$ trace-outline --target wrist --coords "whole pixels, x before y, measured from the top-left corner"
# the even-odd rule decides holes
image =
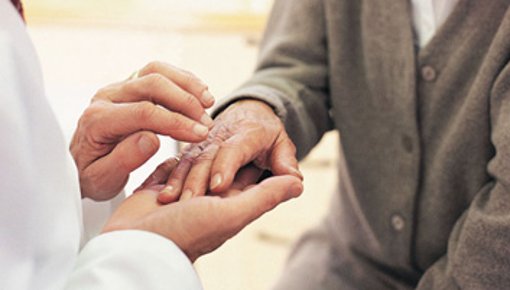
[[[274,117],[279,119],[273,107],[268,103],[261,100],[249,98],[245,98],[234,102],[225,108],[226,109],[217,116],[219,116],[226,112],[239,109],[248,110],[248,111],[257,112],[257,114],[268,115],[274,116]]]

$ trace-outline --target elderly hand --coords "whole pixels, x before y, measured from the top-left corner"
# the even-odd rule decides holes
[[[171,160],[165,163],[157,170],[161,175],[135,193],[123,202],[107,223],[103,232],[133,229],[149,231],[165,237],[171,240],[183,250],[192,262],[202,255],[213,251],[244,228],[248,224],[279,204],[297,196],[303,191],[302,183],[298,178],[291,176],[272,177],[255,186],[251,185],[257,180],[261,172],[253,167],[247,167],[240,171],[229,190],[214,196],[203,196],[184,201],[163,205],[157,201],[158,193],[165,184],[168,173],[177,163]]]
[[[298,162],[296,158],[296,148],[288,136],[282,123],[269,106],[262,102],[254,100],[242,100],[231,105],[215,119],[215,124],[211,131],[207,140],[198,144],[192,144],[184,149],[179,165],[171,174],[168,181],[168,185],[160,194],[159,201],[163,203],[171,202],[179,196],[183,200],[202,195],[209,189],[214,193],[222,192],[230,187],[238,170],[245,165],[252,163],[259,168],[268,169],[275,175],[293,175],[302,179],[302,176],[298,169]]]
[[[70,149],[78,169],[82,196],[98,200],[107,200],[118,194],[127,183],[130,173],[148,160],[159,148],[159,140],[156,134],[166,135],[182,141],[198,142],[206,139],[212,120],[203,109],[213,105],[214,100],[206,85],[192,74],[167,64],[154,62],[140,70],[137,77],[105,87],[94,96],[91,103],[81,117],[71,143]]]

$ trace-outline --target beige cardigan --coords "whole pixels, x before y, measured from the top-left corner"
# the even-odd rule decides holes
[[[251,97],[270,103],[284,122],[302,157],[315,145],[326,131],[336,129],[340,131],[343,159],[340,165],[339,193],[323,228],[314,230],[301,240],[277,289],[297,290],[302,289],[510,289],[510,64],[510,0],[461,0],[445,23],[426,47],[418,52],[414,44],[409,2],[404,0],[276,0],[262,46],[257,70],[251,79],[218,106],[217,112],[236,99]]]

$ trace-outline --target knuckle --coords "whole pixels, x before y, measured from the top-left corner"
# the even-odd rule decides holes
[[[197,144],[196,148],[198,151],[197,155],[196,160],[197,163],[201,163],[205,162],[212,163],[215,158],[217,154],[219,146],[216,144],[212,144],[208,142],[203,142],[199,144]]]
[[[181,72],[184,78],[184,82],[187,84],[191,85],[200,80],[195,76],[192,72],[185,70],[181,70]]]
[[[184,81],[185,85],[192,87],[194,87],[202,91],[203,91],[209,88],[203,83],[203,81],[190,71],[182,70],[182,73],[184,77]]]
[[[187,152],[187,155],[191,157],[193,159],[195,159],[201,154],[202,150],[198,145],[194,145],[192,149]]]
[[[109,93],[110,92],[110,88],[106,87],[99,89],[96,93],[93,98],[93,100],[98,99],[102,99],[106,98],[106,97]]]
[[[152,61],[145,65],[145,66],[141,71],[146,74],[156,73],[160,71],[163,65],[164,64],[159,61]]]
[[[214,155],[208,152],[203,152],[197,156],[194,160],[194,165],[199,164],[210,162],[214,159]]]
[[[186,92],[185,91],[182,95],[182,105],[186,108],[191,108],[195,109],[192,111],[196,111],[195,108],[200,105],[197,99],[192,95]]]
[[[135,105],[133,110],[134,110],[133,114],[135,118],[143,120],[151,119],[156,113],[157,108],[154,104],[148,101],[141,101],[143,102],[139,102],[136,106]]]
[[[129,92],[132,90],[138,91],[141,88],[143,88],[140,81],[141,80],[145,79],[145,77],[140,77],[142,78],[132,79],[127,81],[121,84],[119,89],[120,93],[124,94]]]
[[[88,107],[87,107],[83,113],[82,114],[79,121],[80,123],[85,124],[91,121],[96,115],[99,111],[97,107],[97,106],[92,105]]]
[[[194,160],[194,156],[193,156],[190,154],[185,154],[181,159],[181,163],[186,163],[193,164]]]
[[[197,86],[197,89],[201,95],[204,92],[209,90],[209,87],[208,86],[204,84],[200,81],[196,86]]]
[[[89,124],[93,122],[103,111],[105,106],[102,102],[93,102],[87,107],[80,118],[79,123],[83,125]]]
[[[114,83],[116,84],[111,84],[97,90],[94,96],[91,101],[92,103],[96,101],[103,100],[111,100],[115,93],[119,88],[122,85],[119,83]]]
[[[226,130],[224,130],[225,126],[221,123],[216,123],[211,132],[210,137],[209,135],[209,140],[211,143],[220,144],[227,141],[232,135],[231,133]]]
[[[163,85],[167,82],[167,79],[162,75],[158,73],[152,73],[146,76],[146,85],[149,87],[159,87]]]
[[[181,159],[182,157],[182,156],[190,152],[196,145],[197,144],[190,143],[192,144],[187,144],[181,151]]]
[[[177,114],[175,114],[175,118],[173,118],[172,122],[172,126],[174,130],[180,131],[182,130],[186,130],[190,129],[188,125],[188,123],[184,118]]]

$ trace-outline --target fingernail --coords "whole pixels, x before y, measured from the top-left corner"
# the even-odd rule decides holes
[[[192,198],[193,194],[193,192],[189,189],[185,189],[182,194],[181,199],[182,200],[188,200]]]
[[[142,136],[138,141],[138,144],[140,151],[146,155],[152,154],[154,150],[154,145],[151,139],[146,136]]]
[[[212,94],[207,90],[205,90],[202,94],[202,99],[206,104],[210,104],[214,103],[215,100]]]
[[[171,185],[169,185],[165,187],[160,193],[161,194],[168,195],[172,195],[174,190],[174,187]]]
[[[203,113],[205,114],[201,117],[200,122],[206,126],[210,128],[211,126],[212,128],[213,123],[214,123],[212,118],[206,113]]]
[[[221,185],[222,181],[223,181],[222,177],[220,173],[218,173],[212,178],[211,185],[211,189],[214,189]]]
[[[193,128],[193,132],[197,135],[203,137],[208,135],[209,129],[205,126],[198,124],[196,124]]]
[[[297,183],[293,185],[289,188],[288,194],[292,197],[297,197],[302,193],[304,188],[303,187],[302,183]]]

